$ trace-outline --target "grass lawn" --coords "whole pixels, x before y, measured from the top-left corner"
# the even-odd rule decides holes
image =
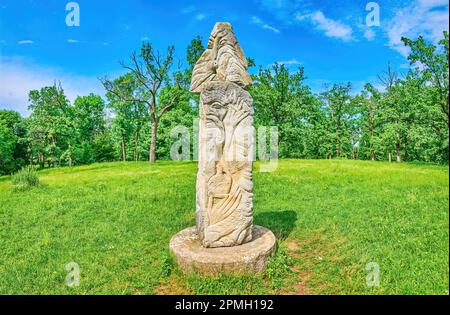
[[[12,191],[10,177],[0,177],[0,294],[223,294],[268,293],[315,294],[449,294],[449,169],[442,166],[335,160],[282,160],[274,173],[254,173],[254,222],[273,230],[279,241],[277,254],[271,259],[268,270],[262,277],[254,276],[206,278],[182,275],[170,259],[168,244],[172,235],[184,228],[194,225],[196,162],[159,162],[155,165],[141,162],[95,164],[87,166],[39,171],[42,186],[24,192]],[[80,284],[77,288],[64,285],[67,272],[64,265],[75,261],[80,267]],[[379,266],[380,286],[366,286],[367,263],[375,263]]]

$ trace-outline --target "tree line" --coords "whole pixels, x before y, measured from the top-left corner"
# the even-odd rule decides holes
[[[280,63],[265,67],[260,66],[253,76],[254,85],[248,90],[254,99],[255,115],[255,126],[277,126],[279,131],[279,157],[317,159],[341,158],[388,161],[417,161],[449,164],[449,107],[448,32],[444,32],[438,45],[429,44],[421,37],[414,40],[402,38],[403,43],[411,49],[408,58],[411,66],[406,74],[401,75],[390,66],[377,77],[382,89],[368,83],[355,95],[349,82],[324,87],[322,93],[313,93],[307,84],[304,68],[300,66],[295,72]],[[170,135],[175,126],[184,125],[192,132],[194,119],[198,117],[199,97],[189,92],[189,84],[193,68],[204,49],[201,38],[196,36],[186,49],[186,63],[176,62],[174,56],[175,49],[172,45],[164,51],[157,50],[149,43],[143,43],[139,52],[133,52],[127,62],[119,62],[126,74],[114,79],[100,78],[106,91],[105,99],[97,95],[78,96],[71,105],[59,83],[29,92],[29,117],[25,118],[15,111],[0,110],[0,174],[10,174],[26,165],[37,165],[41,167],[69,166],[108,161],[148,161],[152,163],[159,159],[169,159],[171,145],[177,140]],[[249,65],[255,67],[255,61],[249,57]]]

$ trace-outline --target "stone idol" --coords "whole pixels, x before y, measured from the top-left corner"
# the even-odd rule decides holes
[[[215,25],[208,42],[207,48],[195,65],[190,88],[191,92],[200,94],[199,149],[198,169],[196,189],[196,226],[181,231],[171,239],[170,248],[172,254],[182,270],[186,272],[196,272],[204,274],[217,274],[223,272],[241,273],[262,271],[266,268],[267,260],[275,250],[275,238],[272,232],[262,227],[253,225],[253,190],[252,169],[254,156],[253,99],[245,89],[253,83],[247,71],[248,63],[229,23],[220,22]]]

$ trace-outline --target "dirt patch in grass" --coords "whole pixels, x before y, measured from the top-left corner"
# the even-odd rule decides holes
[[[323,230],[312,231],[312,235],[308,237],[286,240],[289,255],[293,260],[293,264],[291,268],[296,275],[291,276],[289,289],[280,293],[284,294],[301,295],[320,294],[321,292],[332,291],[334,285],[325,281],[321,276],[320,268],[322,263],[339,265],[343,258],[336,249],[346,245],[346,238],[341,237],[330,239],[324,236]]]
[[[161,283],[157,286],[154,289],[154,293],[157,295],[186,295],[193,294],[187,287],[178,277],[172,276],[165,282]]]
[[[305,295],[312,294],[312,288],[309,287],[308,280],[312,271],[307,269],[302,268],[298,263],[298,261],[300,258],[298,251],[300,248],[296,241],[289,241],[287,245],[289,255],[294,259],[294,263],[291,269],[295,272],[293,283],[290,289],[281,294],[296,295]]]

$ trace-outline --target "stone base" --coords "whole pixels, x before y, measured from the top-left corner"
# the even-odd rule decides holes
[[[206,275],[216,275],[222,273],[234,273],[238,274],[249,273],[256,273],[264,271],[267,266],[267,261],[276,249],[276,239],[273,233],[269,230],[263,227],[254,225],[252,233],[254,238],[251,241],[241,245],[230,247],[208,248],[203,247],[198,238],[195,227],[191,227],[181,231],[173,236],[170,242],[170,250],[181,270],[186,273],[196,273]]]

